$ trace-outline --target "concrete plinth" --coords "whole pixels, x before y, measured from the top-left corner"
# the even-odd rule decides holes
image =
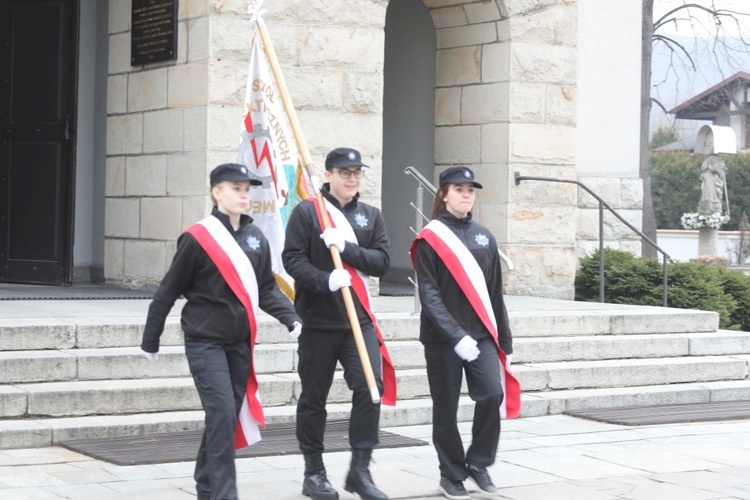
[[[705,227],[699,229],[699,255],[718,255],[718,229]]]

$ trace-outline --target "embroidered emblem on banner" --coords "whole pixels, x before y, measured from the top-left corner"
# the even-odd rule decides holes
[[[489,240],[487,236],[483,234],[477,234],[475,238],[476,243],[480,245],[481,246],[488,246],[489,242]]]
[[[368,224],[368,220],[364,214],[360,213],[357,213],[354,218],[357,225],[361,227],[366,227]]]
[[[250,249],[254,250],[258,250],[260,246],[260,241],[256,238],[252,236],[248,236],[247,241],[247,243]]]

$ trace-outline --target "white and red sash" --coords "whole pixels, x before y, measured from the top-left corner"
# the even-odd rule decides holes
[[[414,241],[410,252],[413,261],[415,257],[415,244],[421,239],[428,243],[436,252],[439,258],[443,261],[485,326],[493,336],[497,346],[499,359],[503,368],[500,372],[502,385],[505,396],[500,408],[501,418],[514,418],[520,413],[521,397],[520,385],[508,366],[506,355],[499,345],[496,319],[487,287],[485,276],[476,260],[469,250],[445,224],[437,220],[433,220],[423,229]]]
[[[369,290],[369,283],[370,277],[356,269],[346,263],[342,262],[343,267],[348,271],[351,277],[351,287],[373,323],[380,345],[379,349],[382,357],[382,377],[384,388],[384,392],[381,398],[383,405],[396,406],[396,378],[395,371],[382,334],[371,306],[371,298]],[[351,225],[342,212],[334,206],[326,199],[325,204],[330,217],[332,227],[338,228],[344,233],[346,241],[357,243],[357,238]],[[316,198],[309,199],[314,205],[321,229],[325,227],[323,222],[319,204]]]
[[[223,224],[212,215],[188,228],[186,232],[190,233],[205,251],[218,269],[221,275],[247,311],[250,336],[251,369],[248,378],[247,388],[236,426],[234,444],[236,449],[251,445],[261,440],[259,426],[265,427],[265,419],[258,391],[258,383],[254,368],[253,354],[257,329],[256,319],[258,312],[259,295],[257,278],[252,265],[247,256]]]

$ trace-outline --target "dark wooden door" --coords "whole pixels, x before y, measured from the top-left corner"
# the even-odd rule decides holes
[[[72,221],[75,138],[74,134],[75,108],[78,0],[0,0],[0,126],[1,132],[0,155],[0,282],[62,284],[72,281]]]

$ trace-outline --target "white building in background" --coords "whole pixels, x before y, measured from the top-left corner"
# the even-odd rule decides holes
[[[403,280],[411,268],[407,254],[414,217],[409,206],[416,186],[402,171],[411,164],[431,180],[445,167],[462,163],[473,168],[484,186],[477,199],[475,218],[490,228],[516,268],[505,280],[508,293],[573,299],[577,259],[598,246],[598,203],[573,185],[526,181],[515,187],[514,174],[571,178],[586,183],[637,228],[641,223],[642,184],[638,176],[641,55],[641,4],[632,0],[264,0],[265,19],[310,151],[319,169],[328,150],[343,145],[358,148],[371,168],[362,198],[382,207],[392,244],[392,280]],[[5,21],[18,29],[2,30],[3,45],[25,65],[3,65],[2,100],[15,99],[8,134],[0,161],[0,189],[9,202],[0,205],[0,281],[64,284],[74,281],[103,281],[135,287],[155,286],[171,261],[178,235],[209,208],[207,174],[217,163],[236,160],[253,24],[245,0],[148,0],[149,5],[176,5],[176,52],[172,61],[131,65],[132,8],[144,0],[49,0],[43,3],[10,0]],[[614,219],[606,219],[606,245],[640,254],[641,241]],[[57,47],[59,51],[40,50],[37,57],[19,57],[37,47]],[[36,186],[31,199],[24,199],[29,181]]]
[[[709,121],[714,125],[729,127],[735,132],[737,153],[750,153],[750,110],[748,96],[748,89],[750,89],[750,73],[742,71],[736,73],[688,100],[668,112],[680,120],[686,120]]]

